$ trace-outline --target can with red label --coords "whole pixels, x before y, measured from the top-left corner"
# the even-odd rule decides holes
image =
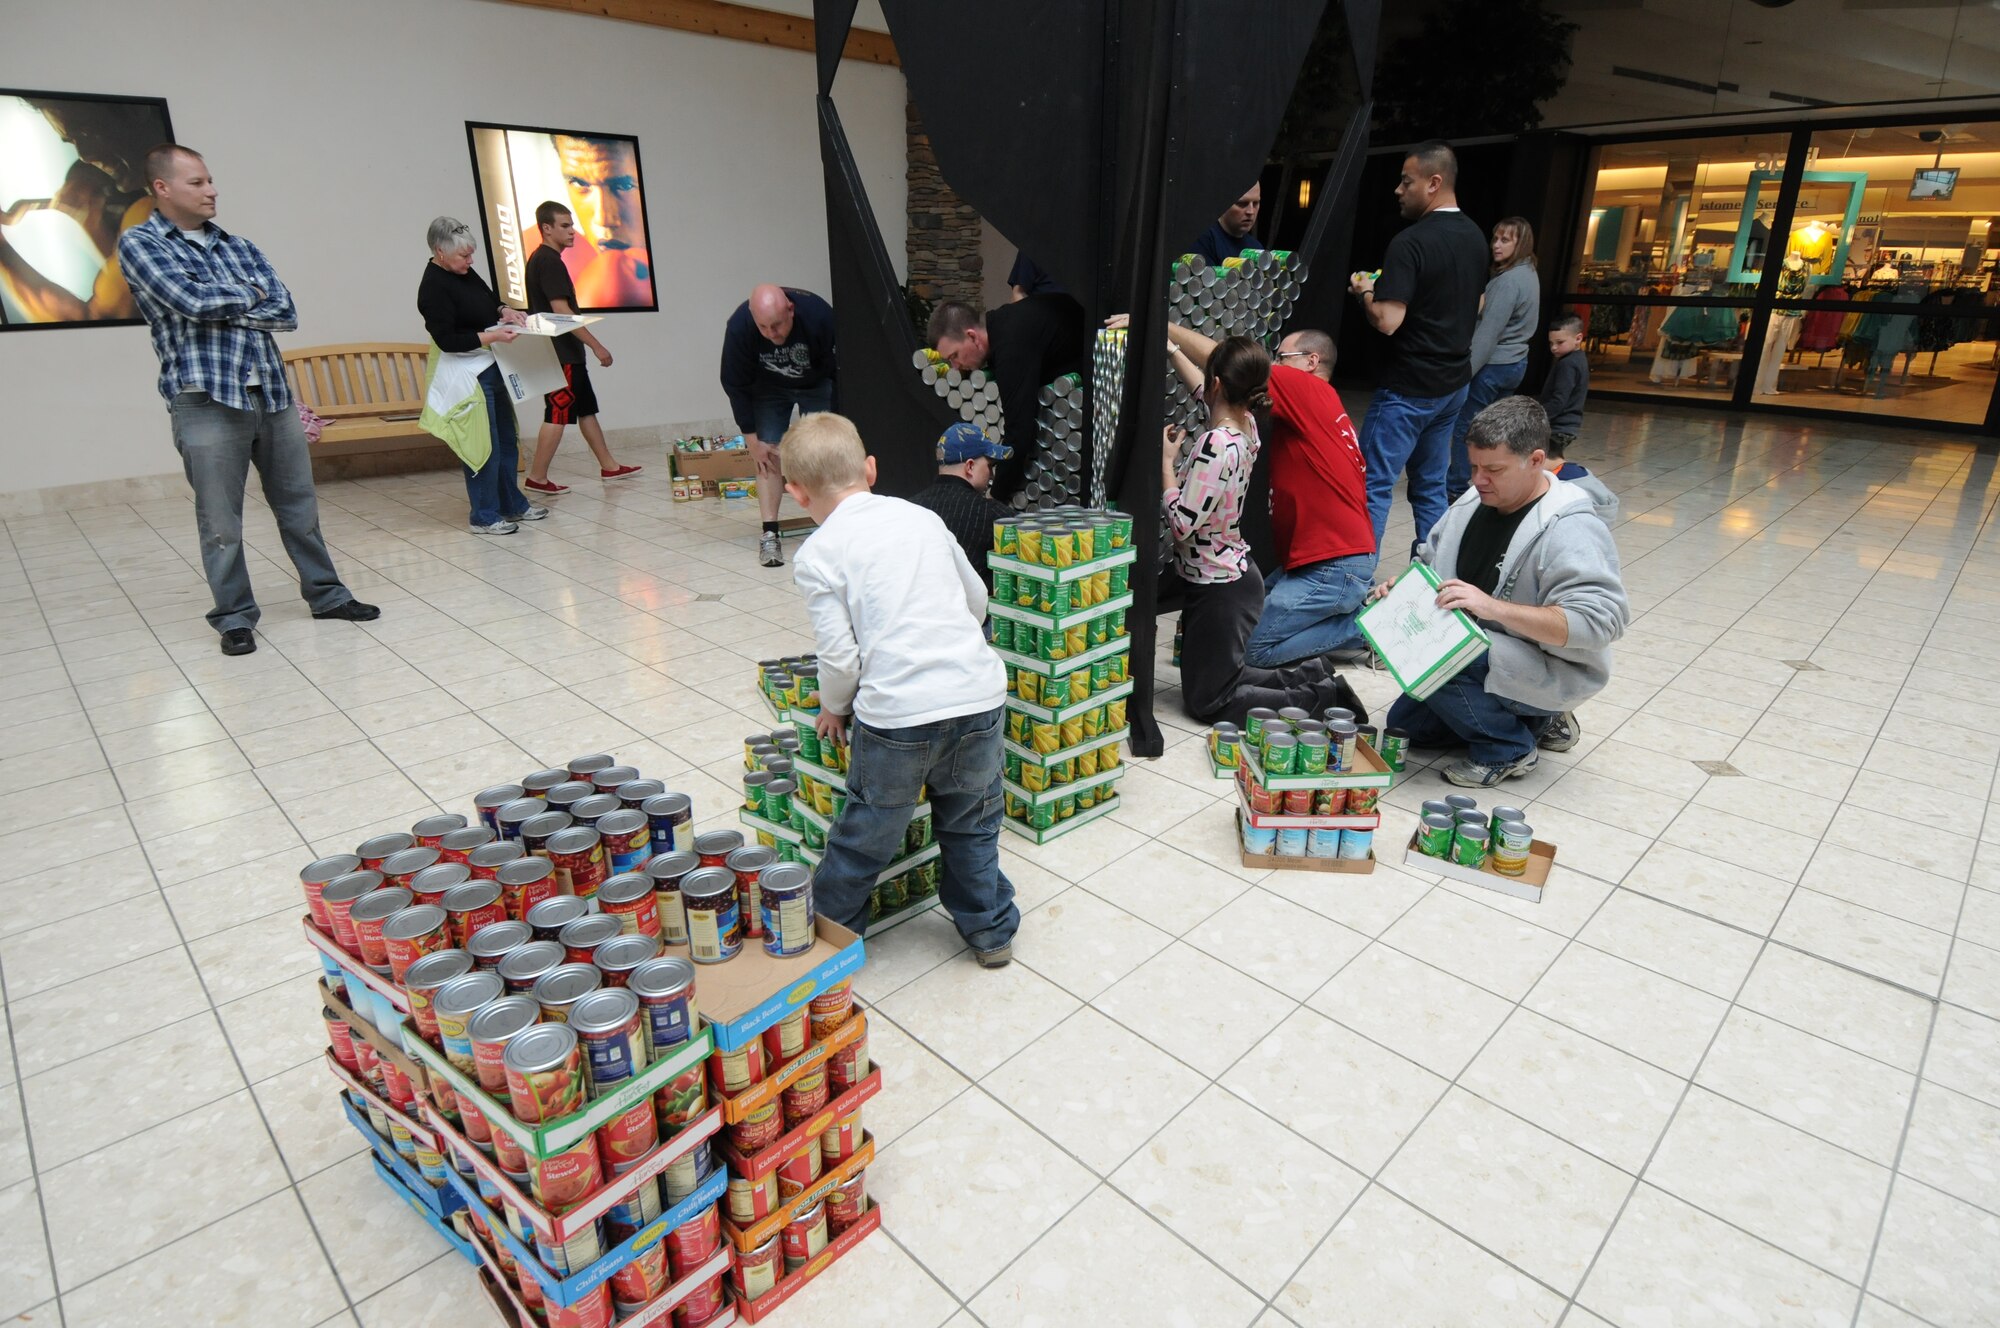
[[[769,1064],[774,1068],[784,1065],[805,1052],[810,1044],[808,1010],[802,1007],[783,1017],[763,1032],[762,1037]]]
[[[680,893],[683,878],[701,866],[700,857],[691,851],[669,851],[659,853],[645,864],[644,872],[653,881],[656,908],[663,940],[670,944],[686,944],[688,940],[685,915]]]
[[[438,1044],[455,1067],[468,1075],[475,1074],[475,1064],[469,1032],[469,1022],[480,1009],[504,995],[504,985],[495,973],[474,970],[437,987],[431,1004],[438,1030]]]
[[[619,935],[600,944],[593,953],[591,961],[603,976],[607,987],[627,987],[631,973],[644,963],[652,961],[659,955],[660,945],[655,937],[643,935]]]
[[[825,1109],[829,1101],[829,1085],[825,1069],[821,1066],[801,1075],[781,1091],[781,1100],[786,1129],[794,1129],[804,1124]]]
[[[685,1201],[715,1172],[716,1164],[713,1152],[708,1142],[704,1140],[670,1163],[662,1175],[661,1181],[665,1194],[665,1202],[670,1207]]]
[[[742,1304],[753,1302],[776,1287],[784,1272],[781,1235],[773,1237],[750,1251],[738,1251],[732,1273],[732,1285],[737,1303]]]
[[[753,1040],[741,1048],[731,1051],[717,1051],[709,1057],[707,1062],[710,1082],[718,1093],[725,1096],[732,1096],[761,1081],[766,1075],[764,1048],[761,1041]]]
[[[534,906],[546,900],[560,897],[560,887],[552,860],[541,856],[525,856],[498,866],[492,878],[501,891],[501,902],[509,919],[525,920]]]
[[[360,860],[360,869],[380,871],[385,861],[397,853],[416,846],[415,837],[405,832],[389,832],[367,839],[355,851]]]
[[[564,948],[557,941],[533,940],[510,951],[502,957],[496,969],[511,994],[531,994],[537,982],[545,975],[567,962]]]
[[[342,876],[361,870],[362,862],[357,854],[338,854],[315,861],[300,871],[300,878],[310,917],[324,931],[331,932],[331,924],[321,898],[321,893],[326,885]]]
[[[635,1251],[632,1261],[613,1275],[610,1285],[618,1318],[622,1319],[637,1313],[654,1300],[665,1293],[670,1284],[667,1242],[671,1235],[656,1238]]]
[[[424,869],[437,865],[440,859],[439,849],[424,847],[412,847],[400,851],[383,860],[380,870],[388,885],[409,889],[413,877]]]
[[[663,1211],[657,1177],[645,1180],[625,1198],[607,1209],[604,1216],[605,1231],[608,1241],[613,1244],[621,1243],[658,1219]]]
[[[508,863],[527,857],[526,851],[518,840],[496,840],[473,849],[466,856],[465,864],[471,879],[494,879],[499,868]]]
[[[408,907],[414,898],[409,890],[385,887],[374,890],[356,900],[349,909],[349,920],[356,936],[358,953],[364,964],[379,973],[388,974],[390,967],[383,932],[384,925],[390,917]]]
[[[655,779],[633,779],[620,785],[612,791],[619,799],[622,805],[629,809],[642,809],[647,801],[666,792],[664,783]]]
[[[840,1183],[829,1193],[825,1201],[829,1238],[836,1238],[860,1221],[866,1210],[865,1170]]]
[[[781,1107],[777,1102],[769,1102],[751,1111],[740,1121],[730,1124],[727,1128],[730,1144],[737,1152],[746,1156],[753,1155],[769,1147],[783,1136],[785,1127]]]
[[[845,979],[818,992],[811,998],[808,1008],[813,1041],[822,1041],[850,1020],[853,1004],[851,980]]]
[[[476,814],[487,827],[498,833],[497,814],[501,807],[524,798],[525,790],[521,785],[507,784],[488,788],[475,794],[473,800]]]
[[[611,793],[624,784],[640,778],[640,772],[630,765],[616,764],[591,773],[589,777],[594,788],[600,793]]]
[[[613,1291],[610,1282],[598,1285],[576,1302],[566,1306],[546,1304],[548,1328],[611,1328],[615,1316]]]
[[[591,964],[567,962],[538,978],[531,992],[543,1009],[544,1019],[565,1024],[577,1001],[602,987],[601,974]]]
[[[835,1096],[847,1092],[866,1078],[870,1071],[870,1061],[867,1036],[864,1032],[861,1036],[829,1057],[826,1067],[830,1094]]]
[[[441,907],[431,904],[419,904],[399,910],[382,924],[381,934],[392,979],[399,984],[405,982],[410,967],[425,955],[451,948],[447,916]]]
[[[592,794],[573,803],[568,809],[579,824],[595,828],[602,817],[610,813],[622,810],[622,806],[614,794],[593,792]]]
[[[627,871],[607,879],[599,889],[596,904],[603,915],[616,918],[623,932],[658,938],[661,932],[653,878],[641,872]]]
[[[548,807],[553,810],[570,811],[576,803],[595,795],[596,791],[588,780],[566,780],[549,789],[546,800]]]
[[[762,871],[776,864],[777,856],[774,850],[759,844],[736,849],[727,856],[724,865],[735,874],[738,888],[738,900],[743,932],[747,936],[760,939],[763,934],[762,905],[759,883]]]
[[[693,1038],[698,1026],[694,965],[678,956],[650,959],[634,968],[628,976],[625,985],[639,1000],[647,1023],[650,1059],[660,1059]]]
[[[440,850],[440,863],[464,863],[471,852],[485,845],[497,842],[497,834],[491,827],[482,824],[466,826],[446,833],[440,837],[436,847]]]
[[[547,845],[549,838],[559,831],[569,828],[574,824],[574,818],[565,810],[547,811],[522,823],[519,841],[529,855],[547,856]]]
[[[739,832],[726,830],[704,832],[695,837],[693,847],[703,867],[725,867],[728,855],[745,846],[744,836]]]
[[[417,904],[441,904],[444,894],[475,879],[471,868],[465,864],[441,862],[416,873],[411,877],[409,887]]]
[[[580,825],[560,831],[549,839],[548,850],[550,858],[555,865],[561,892],[590,900],[609,874],[601,838],[595,829]]]
[[[697,1215],[667,1234],[665,1241],[673,1277],[676,1281],[685,1277],[715,1254],[721,1243],[720,1217],[717,1208],[712,1204],[700,1210]]]
[[[496,814],[495,829],[502,839],[512,842],[520,842],[522,827],[530,820],[547,812],[548,806],[542,799],[534,797],[524,797],[501,806]]]
[[[412,1019],[421,1037],[434,1045],[442,1046],[439,1025],[433,1006],[436,993],[447,983],[471,972],[474,966],[471,956],[463,950],[447,948],[421,957],[412,962],[403,976],[402,982],[410,1003]]]
[[[529,941],[533,935],[526,923],[510,919],[487,924],[469,939],[463,948],[473,955],[476,967],[483,969],[497,969],[506,956]]]
[[[586,1100],[586,1079],[580,1042],[574,1032],[563,1024],[537,1024],[517,1034],[505,1046],[502,1057],[508,1095],[515,1117],[525,1124],[538,1124],[567,1116],[583,1108]],[[597,1157],[594,1144],[587,1139],[593,1166]]]
[[[558,938],[563,927],[590,914],[588,902],[571,896],[558,894],[530,907],[524,917],[531,927],[537,940],[553,940]]]
[[[454,942],[461,948],[485,926],[509,920],[501,899],[501,890],[496,882],[476,881],[452,888],[439,902],[445,911]]]
[[[822,1176],[822,1154],[818,1137],[809,1138],[804,1146],[784,1159],[774,1172],[778,1178],[781,1204],[795,1198]]]
[[[566,769],[548,768],[531,773],[522,778],[520,784],[526,796],[545,799],[548,792],[573,778]]]
[[[328,914],[330,935],[343,951],[358,957],[360,953],[359,940],[349,912],[358,900],[382,887],[385,878],[378,872],[363,870],[346,874],[326,884],[321,893],[322,903]]]
[[[353,1030],[331,1007],[323,1007],[323,1020],[327,1028],[330,1048],[337,1062],[352,1073],[359,1075],[360,1070]]]
[[[784,1227],[782,1233],[785,1266],[787,1273],[798,1271],[823,1250],[828,1242],[828,1231],[825,1202],[817,1203],[795,1215]]]
[[[468,1023],[468,1036],[472,1046],[475,1074],[482,1088],[495,1097],[507,1094],[508,1082],[503,1060],[506,1048],[512,1040],[540,1022],[540,1008],[533,998],[524,994],[500,997],[480,1009]]]
[[[599,770],[611,768],[617,764],[615,757],[606,753],[593,753],[572,758],[567,764],[567,775],[572,780],[587,780]]]
[[[385,1094],[378,1050],[364,1039],[355,1041],[351,1044],[356,1057],[356,1074],[379,1095]]]
[[[726,1204],[731,1222],[739,1227],[747,1228],[769,1216],[780,1207],[778,1183],[774,1173],[769,1173],[753,1181],[731,1174],[726,1195]]]
[[[617,808],[597,818],[596,828],[603,840],[613,874],[635,872],[652,856],[650,823],[643,811],[625,806],[621,803]]]
[[[418,846],[442,848],[441,841],[446,834],[467,827],[467,818],[461,814],[443,813],[421,819],[411,827],[411,832]]]
[[[724,1273],[717,1274],[696,1287],[673,1312],[674,1328],[705,1328],[731,1312],[724,1290]]]
[[[823,1163],[829,1167],[836,1166],[855,1154],[864,1139],[860,1110],[849,1115],[836,1119],[819,1137]]]
[[[565,925],[558,934],[558,940],[564,945],[568,961],[574,963],[591,963],[598,947],[606,941],[624,934],[616,918],[591,912]]]
[[[611,1092],[644,1068],[644,1034],[637,1001],[627,990],[613,989],[595,992],[579,1001],[571,1011],[570,1026],[583,1046],[588,1095],[594,1099]],[[596,1130],[600,1152],[607,1166],[616,1171],[638,1162],[657,1145],[658,1137],[654,1105],[648,1097]]]

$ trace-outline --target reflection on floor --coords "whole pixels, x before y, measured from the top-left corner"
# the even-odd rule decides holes
[[[1756,398],[1760,403],[1820,410],[1837,410],[1952,423],[1978,423],[1984,420],[2000,369],[2000,345],[1991,340],[1964,342],[1941,351],[1898,355],[1891,372],[1870,380],[1862,368],[1841,368],[1841,351],[1793,353],[1779,374],[1779,393]],[[1652,379],[1655,349],[1634,350],[1619,341],[1590,351],[1592,389],[1721,402],[1729,401],[1742,356],[1740,351],[1718,352],[1699,360],[1692,377],[1665,383]]]
[[[1232,836],[1233,801],[1166,689],[1167,753],[1132,767],[1118,815],[1043,848],[1003,841],[1025,919],[1011,969],[981,971],[936,911],[871,937],[860,986],[887,1085],[865,1113],[881,1151],[868,1179],[888,1224],[771,1320],[778,1328],[1549,1325],[2000,1324],[2000,821],[1988,814],[2000,744],[2000,474],[1965,441],[1871,425],[1592,406],[1577,452],[1624,500],[1617,538],[1637,616],[1608,689],[1581,709],[1582,742],[1503,790],[1560,853],[1546,901],[1534,906],[1404,867],[1396,847],[1442,782],[1421,763],[1387,796],[1375,874],[1352,878],[1243,868]],[[481,785],[588,750],[610,750],[692,794],[702,823],[731,825],[742,734],[769,727],[750,685],[752,662],[808,641],[790,571],[755,566],[755,503],[674,504],[657,454],[637,484],[602,486],[577,455],[551,518],[500,540],[465,534],[463,486],[453,474],[327,484],[323,524],[353,588],[385,611],[365,627],[308,618],[256,493],[248,526],[265,614],[257,654],[217,655],[189,503],[175,500],[7,522],[0,563],[0,973],[8,1035],[0,1051],[0,1319],[94,1328],[227,1324],[351,1328],[494,1328],[466,1267],[380,1185],[335,1104],[296,891],[302,861],[467,800]],[[1378,713],[1392,689],[1380,673],[1354,679]],[[1410,535],[1400,497],[1388,547]]]

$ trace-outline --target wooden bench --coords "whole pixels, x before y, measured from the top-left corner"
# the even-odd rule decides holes
[[[417,427],[423,406],[428,345],[421,343],[361,343],[306,347],[282,352],[286,375],[296,397],[329,423],[312,449],[316,479],[337,479],[454,467],[458,462],[445,444]]]

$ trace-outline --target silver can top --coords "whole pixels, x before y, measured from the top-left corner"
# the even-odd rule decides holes
[[[638,999],[627,989],[615,987],[592,992],[576,1001],[570,1010],[568,1025],[579,1035],[611,1032],[624,1026],[636,1018],[640,1009]]]
[[[660,943],[657,938],[642,933],[614,937],[598,945],[592,956],[593,965],[607,973],[628,972],[659,956]]]
[[[625,987],[643,999],[661,999],[693,991],[696,977],[694,964],[684,958],[669,956],[650,959],[633,969]]]
[[[536,1024],[513,1037],[507,1044],[502,1063],[506,1069],[525,1074],[550,1071],[561,1067],[578,1053],[577,1035],[565,1023]]]

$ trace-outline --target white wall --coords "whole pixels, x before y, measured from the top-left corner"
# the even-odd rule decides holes
[[[301,324],[280,346],[425,339],[414,305],[429,218],[447,212],[479,228],[464,121],[475,120],[631,133],[640,139],[660,312],[612,315],[597,329],[617,363],[595,375],[608,428],[662,424],[727,414],[716,376],[722,323],[755,282],[772,279],[827,292],[828,269],[811,55],[740,42],[478,0],[64,0],[10,6],[0,47],[0,87],[166,97],[177,138],[204,152],[220,189],[218,222],[260,244],[296,296]],[[145,327],[0,333],[0,493],[178,471]],[[905,245],[904,83],[899,69],[849,61],[835,84],[836,100],[899,271]]]

